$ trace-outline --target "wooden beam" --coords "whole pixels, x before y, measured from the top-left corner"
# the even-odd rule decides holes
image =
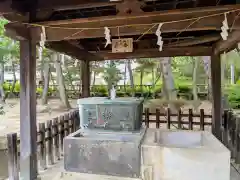
[[[235,9],[239,6],[219,6],[221,7],[197,8],[188,9],[180,10],[176,10],[157,12],[143,13],[139,15],[130,15],[110,16],[87,18],[74,19],[68,20],[52,21],[40,22],[35,24],[47,25],[46,29],[47,41],[56,41],[73,39],[94,38],[100,37],[104,37],[104,27],[109,27],[113,37],[132,35],[140,35],[144,33],[148,34],[152,34],[156,32],[157,26],[153,27],[153,23],[156,23],[174,21],[173,23],[164,24],[161,29],[163,33],[174,32],[189,31],[212,30],[220,30],[222,25],[223,15],[213,16],[213,14],[227,12],[225,11]],[[233,13],[228,13],[228,21],[230,25],[235,21],[233,29],[240,29],[240,18],[234,18],[237,16],[237,12]],[[23,25],[19,23],[11,23],[6,26],[6,28],[19,29],[16,31],[20,31],[24,32],[25,30]],[[196,18],[202,17],[202,16],[212,15],[211,17],[205,18],[201,18],[198,20],[175,22],[183,19]],[[80,29],[82,28],[86,30]]]
[[[124,22],[124,24],[134,24],[139,23],[143,24],[148,23],[158,23],[173,20],[173,18],[177,18],[174,20],[180,20],[184,18],[193,18],[193,17],[197,18],[203,16],[207,16],[220,13],[223,13],[227,11],[234,10],[238,10],[240,7],[240,5],[226,5],[224,6],[215,6],[198,8],[170,10],[158,12],[147,12],[141,13],[137,15],[128,15],[110,16],[87,18],[73,19],[69,20],[69,19],[65,20],[51,21],[39,22],[40,24],[45,25],[58,25],[79,24],[83,25],[83,23],[98,23],[97,26],[104,27],[106,22],[108,24],[112,23],[119,24],[120,24]],[[228,16],[230,15],[229,13]]]
[[[28,40],[30,39],[29,30],[30,29],[33,36],[31,36],[31,41],[37,42],[40,41],[40,37],[41,29],[40,27],[36,27],[28,26],[23,24],[13,23],[7,23],[9,24],[5,24],[5,35],[13,39],[21,41],[22,40]]]
[[[88,61],[81,61],[81,71],[82,87],[82,98],[90,97],[90,62]]]
[[[163,48],[163,50],[161,53],[157,48],[155,49],[142,49],[134,50],[133,52],[129,53],[114,53],[106,51],[107,52],[97,52],[95,53],[96,55],[101,57],[105,60],[124,59],[144,58],[150,58],[163,57],[167,57],[172,56],[170,57],[179,56],[210,56],[212,52],[212,48],[208,46],[197,46],[193,47],[189,47],[173,48]]]
[[[221,83],[221,65],[220,54],[213,54],[211,57],[211,76],[212,84],[211,82],[212,92],[212,111],[213,115],[212,122],[212,132],[220,141],[221,139],[221,132],[222,114],[222,102]]]
[[[218,34],[214,34],[212,35],[208,35],[204,36],[196,37],[192,39],[182,40],[172,43],[166,45],[166,46],[171,47],[182,47],[196,45],[210,42],[219,40],[220,39],[220,35]]]
[[[40,1],[39,2],[38,8],[39,10],[44,9],[49,9],[60,10],[77,9],[87,8],[98,7],[109,6],[114,5],[121,2],[123,0],[116,1],[112,1],[112,2],[109,0],[105,2],[97,0],[87,0],[89,1],[83,0],[57,0],[59,1],[53,0],[49,2],[49,0],[42,0]]]
[[[108,2],[104,2],[97,0],[87,0],[89,1],[83,0],[41,0],[39,2],[38,0],[38,5],[37,9],[38,11],[45,10],[51,10],[53,9],[58,11],[61,10],[78,9],[85,8],[98,7],[114,5],[121,2],[121,0],[119,1],[110,2],[110,0]],[[0,2],[0,13],[3,14],[14,13],[17,11],[12,8],[14,3],[16,3],[11,0],[6,0],[2,2]],[[19,2],[19,3],[17,2],[19,7],[19,5],[24,3]]]
[[[226,52],[236,47],[238,45],[236,44],[240,42],[240,30],[236,30],[232,32],[231,32],[227,38],[227,40],[222,40],[222,39],[220,40],[216,43],[214,53],[217,54],[221,53],[225,51]]]
[[[37,142],[36,111],[36,44],[30,41],[20,41],[20,82],[21,85],[20,96],[20,142],[21,140],[20,147],[21,152],[20,157],[20,164],[21,178],[26,180],[30,180],[37,179]]]
[[[70,43],[66,41],[62,41],[60,42],[52,42],[47,44],[46,47],[59,52],[66,54],[70,56],[72,56],[80,60],[95,61],[99,61],[104,59],[95,55],[83,49],[81,49]]]
[[[104,27],[109,27],[112,37],[124,36],[137,35],[142,35],[143,33],[148,34],[153,34],[156,32],[157,26],[153,27],[152,23],[158,23],[162,21],[176,21],[181,19],[181,14],[174,16],[170,16],[166,15],[165,18],[161,18],[161,12],[153,18],[147,16],[145,19],[140,16],[136,19],[132,20],[118,20],[117,15],[114,19],[107,21],[103,21],[99,19],[101,21],[95,22],[91,22],[91,18],[87,18],[90,22],[81,22],[73,24],[57,25],[59,26],[63,26],[63,28],[46,28],[47,40],[50,41],[56,41],[64,39],[78,39],[91,38],[104,37]],[[213,16],[205,19],[201,19],[190,25],[194,21],[184,21],[167,24],[164,24],[160,30],[164,33],[176,32],[187,31],[192,31],[215,30],[220,30],[222,25],[223,15]],[[229,24],[232,24],[235,18],[236,13],[231,13],[228,17]],[[236,19],[233,29],[240,29],[240,19]],[[86,28],[86,30],[76,29],[64,29],[64,27],[82,28]],[[196,15],[191,17],[197,17]],[[152,25],[146,25],[150,23]]]

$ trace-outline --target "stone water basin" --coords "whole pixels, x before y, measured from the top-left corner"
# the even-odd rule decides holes
[[[67,172],[73,172],[91,174],[106,175],[123,177],[136,178],[140,177],[141,163],[140,157],[141,142],[143,138],[146,128],[142,128],[140,131],[134,132],[117,132],[102,130],[103,131],[85,130],[80,130],[70,135],[64,139],[64,167]]]
[[[143,140],[141,150],[141,175],[144,180],[214,180],[230,180],[230,151],[209,132],[201,131],[177,131],[153,129],[148,129]]]

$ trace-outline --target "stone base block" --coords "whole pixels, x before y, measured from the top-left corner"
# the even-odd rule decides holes
[[[80,130],[72,134],[65,138],[64,143],[64,167],[66,171],[70,172],[87,173],[91,174],[108,175],[125,177],[136,178],[140,177],[140,171],[141,159],[140,152],[142,139],[146,130],[144,128],[139,132],[134,133],[128,132],[120,132],[92,131]]]

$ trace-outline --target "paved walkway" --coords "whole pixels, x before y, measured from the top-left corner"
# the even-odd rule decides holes
[[[63,167],[64,167],[63,164],[63,160],[59,162],[56,165],[51,167],[45,171],[40,173],[41,179],[42,180],[76,180],[74,179],[69,178],[67,179],[61,179],[61,172],[64,172]],[[229,180],[240,180],[240,172],[238,172],[232,165],[231,168],[231,179]],[[115,179],[117,180],[119,178]],[[78,180],[80,180],[79,178]],[[109,178],[108,180],[110,180]]]

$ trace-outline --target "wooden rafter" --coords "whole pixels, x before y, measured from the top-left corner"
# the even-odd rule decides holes
[[[110,16],[102,17],[86,18],[67,20],[50,21],[46,21],[39,24],[46,25],[67,25],[71,24],[72,25],[76,24],[87,25],[83,23],[87,23],[89,24],[98,22],[98,26],[103,26],[101,22],[105,22],[109,24],[114,21],[118,21],[119,23],[120,24],[124,22],[124,24],[132,24],[141,23],[143,24],[151,22],[153,23],[157,22],[161,22],[170,21],[174,18],[179,20],[185,18],[189,18],[205,16],[227,12],[225,11],[238,10],[240,7],[240,5],[226,5],[224,6],[217,6],[200,8],[182,9],[165,11],[157,12],[147,12],[141,13],[137,15],[128,15]]]
[[[107,51],[104,52],[104,51],[97,52],[95,53],[96,55],[101,57],[105,60],[123,59],[140,58],[150,58],[165,57],[169,57],[170,54],[172,56],[170,57],[179,56],[207,56],[211,55],[212,51],[212,48],[208,46],[197,46],[193,47],[189,47],[173,48],[164,48],[162,52],[158,51],[158,49],[142,49],[134,50],[133,52],[129,53],[114,53]]]
[[[222,40],[222,39],[217,42],[215,46],[214,53],[217,54],[221,53],[225,51],[226,52],[236,47],[238,45],[236,44],[240,42],[240,31],[236,31],[238,30],[231,32],[228,37],[227,40]]]
[[[172,43],[166,45],[166,46],[175,47],[183,47],[195,45],[211,42],[216,41],[220,39],[220,35],[218,34],[214,34],[212,35],[208,35],[197,37],[192,39],[182,40]]]
[[[83,49],[81,49],[66,41],[62,41],[60,42],[56,42],[48,43],[46,47],[56,51],[67,54],[67,55],[72,56],[80,60],[93,61],[99,61],[104,59],[100,57]]]
[[[39,11],[42,10],[53,10],[51,9],[58,10],[77,9],[92,7],[98,7],[110,5],[114,5],[114,4],[118,3],[118,1],[114,2],[107,2],[103,2],[96,0],[87,0],[89,1],[83,0],[39,0],[38,3],[38,7],[37,7]],[[0,2],[0,13],[10,13],[15,12],[17,11],[12,8],[13,7],[15,2],[14,2],[11,0],[6,0],[2,2]],[[20,5],[16,5],[14,6],[18,6]],[[23,2],[22,5],[24,4]],[[119,2],[121,2],[120,0]]]

